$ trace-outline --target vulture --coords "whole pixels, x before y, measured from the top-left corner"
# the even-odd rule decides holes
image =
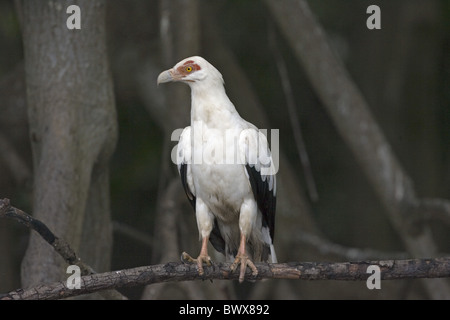
[[[172,68],[160,73],[157,79],[157,84],[172,82],[182,82],[190,86],[191,94],[191,103],[190,126],[183,129],[176,148],[176,162],[183,187],[189,201],[194,209],[201,242],[201,250],[196,260],[184,252],[181,258],[197,264],[199,275],[204,275],[203,264],[211,265],[211,259],[208,253],[208,241],[232,263],[230,271],[235,271],[240,264],[239,282],[244,282],[247,266],[251,269],[253,277],[259,274],[254,262],[277,262],[273,244],[275,221],[276,197],[276,167],[273,162],[266,136],[254,125],[241,117],[225,92],[223,77],[219,71],[205,59],[199,56],[193,56],[180,61]]]

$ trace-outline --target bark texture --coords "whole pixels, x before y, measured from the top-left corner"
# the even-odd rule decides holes
[[[33,211],[34,216],[48,225],[51,230],[60,235],[96,270],[107,270],[109,264],[112,241],[110,220],[108,162],[115,146],[117,128],[113,89],[107,58],[104,20],[105,2],[100,0],[60,1],[23,1],[21,5],[23,12],[23,32],[29,129],[32,145],[34,178]],[[32,233],[22,265],[22,283],[26,287],[39,283],[59,280],[65,271],[64,263],[57,256],[36,234]],[[69,16],[65,11],[71,3],[81,7],[81,29],[68,30],[66,21]]]
[[[132,286],[154,284],[164,282],[172,282],[198,280],[238,280],[239,272],[230,272],[231,263],[219,263],[209,267],[205,267],[203,276],[199,276],[196,264],[189,264],[170,262],[169,263],[109,272],[81,277],[81,289],[68,289],[66,282],[57,282],[50,284],[43,284],[27,290],[19,290],[10,292],[0,297],[0,300],[31,300],[60,299],[103,290]],[[245,279],[250,280],[275,279],[306,280],[331,280],[366,281],[373,273],[369,267],[376,266],[380,269],[380,280],[388,280],[414,278],[431,278],[450,277],[450,258],[397,260],[347,262],[340,263],[298,262],[271,264],[260,263],[256,264],[259,272],[257,276],[252,276],[249,268]]]

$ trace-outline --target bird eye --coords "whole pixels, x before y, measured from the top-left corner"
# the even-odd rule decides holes
[[[187,66],[185,70],[188,72],[191,72],[193,70],[191,66]]]

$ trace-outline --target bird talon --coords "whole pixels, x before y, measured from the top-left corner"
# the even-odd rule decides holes
[[[199,275],[204,275],[203,263],[204,264],[208,265],[206,266],[211,266],[212,264],[211,258],[207,255],[200,255],[195,259],[185,252],[183,252],[181,256],[181,259],[183,263],[196,263]]]
[[[199,255],[197,259],[196,258],[197,262],[198,270],[199,275],[204,275],[203,263],[204,263],[208,266],[211,266],[211,257],[210,259],[209,255]]]
[[[181,261],[184,263],[196,263],[197,261],[197,259],[195,259],[188,254],[189,253],[183,252],[181,255]]]
[[[258,274],[258,270],[254,264],[251,260],[248,260],[248,265],[251,269],[252,270],[252,274],[253,276],[257,276]]]
[[[198,270],[198,274],[201,276],[205,275],[204,274],[204,270],[201,264],[198,264],[197,266]]]
[[[242,283],[243,282],[245,278],[245,274],[247,266],[252,270],[252,275],[254,276],[258,275],[258,271],[254,263],[250,260],[246,254],[238,254],[235,259],[230,268],[233,273],[239,264],[241,265],[240,270],[239,278],[239,282]]]

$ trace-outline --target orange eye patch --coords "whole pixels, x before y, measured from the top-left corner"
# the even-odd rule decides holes
[[[201,69],[201,67],[192,60],[188,60],[181,66],[177,68],[178,72],[186,75],[194,71],[197,71]]]

